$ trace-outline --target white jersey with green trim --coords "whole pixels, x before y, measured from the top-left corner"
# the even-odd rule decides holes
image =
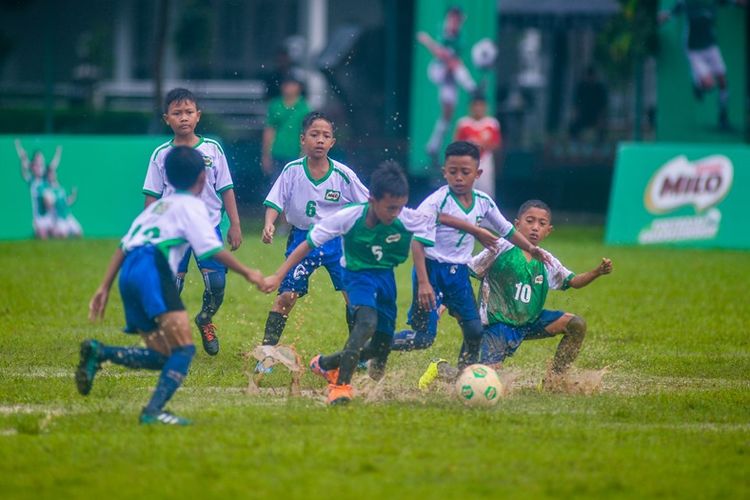
[[[306,230],[312,225],[336,212],[348,204],[366,202],[369,197],[369,192],[352,169],[337,161],[329,158],[329,169],[327,175],[315,181],[310,174],[307,157],[303,157],[286,165],[269,192],[263,204],[268,207],[284,213],[288,222],[299,229]]]
[[[125,254],[138,247],[152,245],[160,249],[165,256],[173,273],[177,273],[178,265],[188,247],[192,248],[198,259],[206,259],[222,250],[223,246],[215,231],[215,227],[211,221],[206,207],[202,200],[189,193],[180,191],[160,199],[147,207],[133,222],[127,234],[122,238],[120,246]]]
[[[221,222],[223,211],[223,201],[221,194],[225,191],[234,187],[225,154],[219,143],[211,139],[200,137],[199,143],[193,147],[200,152],[204,160],[206,171],[206,182],[200,197],[205,204],[214,228]],[[168,183],[164,164],[166,156],[174,146],[173,141],[172,140],[157,147],[152,154],[149,164],[143,188],[143,193],[158,198],[165,197],[175,192],[175,188]]]
[[[503,323],[520,326],[535,321],[542,312],[546,299],[548,289],[566,290],[575,274],[562,265],[560,261],[548,252],[544,251],[548,258],[548,263],[528,258],[521,249],[502,239],[496,248],[484,250],[474,257],[470,264],[471,271],[482,280],[479,296],[479,312],[483,324]]]
[[[428,196],[418,207],[419,211],[432,214],[437,218],[442,213],[461,219],[471,224],[480,225],[493,230],[503,237],[509,237],[514,231],[512,224],[503,216],[491,198],[484,192],[477,190],[473,190],[472,205],[468,208],[464,207],[447,185],[441,187]],[[471,261],[474,248],[474,236],[446,225],[438,225],[436,233],[436,246],[425,249],[427,258],[444,263],[467,264]]]
[[[394,267],[407,260],[412,237],[429,247],[435,244],[435,220],[433,216],[405,207],[391,225],[379,223],[372,227],[366,225],[366,215],[371,208],[367,202],[346,207],[314,225],[307,235],[307,243],[314,248],[320,246],[338,236],[342,236],[343,253],[341,261],[342,266],[349,270],[356,271],[366,269],[388,269]]]

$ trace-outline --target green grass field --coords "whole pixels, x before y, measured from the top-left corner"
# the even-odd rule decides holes
[[[306,373],[301,381],[307,396],[287,399],[280,370],[266,381],[278,390],[248,397],[241,354],[259,342],[272,297],[253,291],[236,276],[230,276],[226,302],[216,319],[221,343],[220,355],[212,359],[199,348],[188,378],[169,408],[195,421],[189,429],[139,427],[136,418],[154,385],[157,373],[104,367],[89,397],[79,397],[72,378],[81,339],[93,337],[116,345],[136,342],[121,333],[122,308],[115,290],[103,325],[86,321],[87,304],[102,275],[116,241],[22,242],[0,244],[0,319],[0,498],[167,497],[385,498],[578,497],[750,498],[750,308],[747,296],[750,253],[603,247],[601,229],[563,227],[544,244],[572,270],[587,271],[605,255],[613,259],[616,271],[580,291],[552,292],[548,306],[578,313],[587,319],[590,332],[576,365],[579,370],[608,369],[599,391],[592,395],[544,393],[536,389],[557,341],[526,342],[505,367],[516,379],[511,394],[492,410],[467,410],[443,388],[421,395],[414,386],[430,357],[456,358],[460,333],[453,319],[443,318],[437,342],[430,351],[392,354],[384,384],[347,407],[327,408],[323,403],[323,382]],[[314,277],[311,295],[299,302],[290,320],[283,340],[294,343],[304,358],[341,348],[346,337],[342,301],[323,272]],[[284,242],[264,247],[253,232],[238,252],[240,258],[268,273],[278,265]],[[410,265],[399,268],[399,324],[403,326],[410,297]],[[192,268],[183,298],[193,315],[199,307],[203,284]]]

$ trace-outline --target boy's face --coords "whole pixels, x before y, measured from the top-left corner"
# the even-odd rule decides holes
[[[369,202],[371,208],[379,222],[385,225],[389,225],[392,224],[401,212],[408,200],[408,196],[399,197],[386,193],[380,200],[370,197]]]
[[[301,145],[304,152],[308,157],[315,159],[321,159],[327,157],[329,151],[335,143],[331,124],[327,120],[317,119],[311,125],[304,134],[301,135]]]
[[[487,106],[486,101],[476,100],[471,103],[470,108],[470,113],[473,118],[478,120],[486,116],[487,112]]]
[[[183,101],[177,101],[170,103],[167,113],[163,117],[164,121],[172,129],[176,136],[188,136],[194,133],[195,128],[201,117],[201,111],[197,109],[196,103],[188,99]]]
[[[301,95],[301,87],[299,83],[295,81],[291,80],[287,80],[282,83],[281,88],[281,92],[282,96],[286,99],[295,99]]]
[[[543,209],[535,207],[532,207],[521,214],[520,218],[515,220],[514,224],[517,230],[527,238],[533,244],[538,245],[549,235],[553,228],[549,212]]]
[[[478,162],[470,156],[451,156],[447,157],[443,169],[443,174],[450,187],[454,194],[461,195],[468,193],[472,191],[475,180],[480,176],[481,172],[478,168]]]

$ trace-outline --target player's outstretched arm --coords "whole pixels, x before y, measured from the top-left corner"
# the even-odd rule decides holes
[[[110,289],[119,270],[124,259],[124,254],[121,248],[118,248],[113,255],[109,263],[102,282],[89,303],[89,320],[94,321],[103,318],[107,303]]]
[[[273,241],[273,237],[275,232],[275,222],[279,215],[278,211],[272,208],[268,207],[266,209],[264,221],[264,227],[262,233],[262,243],[269,244]]]
[[[297,246],[275,273],[265,278],[262,290],[266,293],[269,293],[277,289],[284,277],[291,269],[302,261],[306,255],[310,252],[311,248],[310,244],[305,240]]]
[[[58,168],[61,159],[62,151],[62,147],[63,146],[59,145],[56,148],[55,153],[49,165],[49,169],[53,170]]]
[[[430,283],[426,268],[424,245],[416,240],[412,240],[411,247],[415,271],[417,276],[417,298],[419,307],[425,310],[430,311],[436,308],[436,302],[434,290]]]
[[[215,254],[213,258],[226,266],[230,269],[244,277],[247,281],[256,285],[260,291],[262,290],[263,280],[263,274],[258,270],[249,268],[243,264],[229,252],[225,250],[223,250]]]
[[[579,289],[586,286],[599,277],[611,273],[613,269],[612,261],[607,258],[603,258],[599,265],[592,270],[575,276],[569,283],[571,288]]]
[[[514,231],[510,238],[508,238],[514,245],[530,253],[532,257],[540,261],[547,263],[549,262],[549,258],[545,252],[539,247],[533,244],[522,234],[518,231]]]
[[[230,188],[222,192],[221,194],[225,210],[230,222],[230,226],[227,233],[227,238],[231,251],[237,250],[240,246],[242,242],[242,235],[240,222],[234,190]]]
[[[472,235],[486,248],[493,248],[497,245],[499,238],[489,231],[480,227],[453,216],[441,213],[438,218],[440,223],[454,228]]]

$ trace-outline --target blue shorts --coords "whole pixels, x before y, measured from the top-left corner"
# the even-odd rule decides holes
[[[119,274],[119,288],[123,303],[126,323],[124,331],[128,333],[150,332],[159,328],[154,318],[167,312],[185,310],[176,286],[174,276],[165,257],[156,247],[148,245],[136,248],[126,255]]]
[[[297,293],[300,297],[305,295],[308,291],[309,279],[313,272],[321,266],[325,266],[328,272],[335,290],[339,291],[343,288],[342,273],[343,269],[340,262],[342,255],[342,247],[341,238],[337,237],[316,248],[312,249],[306,257],[286,275],[279,287],[278,293],[291,292]],[[285,257],[289,256],[306,238],[308,231],[293,227],[288,237]]]
[[[523,340],[536,340],[552,337],[556,335],[545,331],[546,327],[564,315],[564,311],[543,310],[538,319],[531,323],[521,326],[517,326],[504,323],[495,323],[484,328],[481,349],[481,362],[487,364],[501,363],[505,358],[514,354]]]
[[[202,260],[195,259],[198,267],[201,270],[223,271],[225,274],[227,271],[227,267],[212,258],[208,259]],[[178,266],[178,273],[187,273],[190,258],[193,253],[191,248],[188,248]],[[220,225],[216,225],[215,231],[220,241],[224,242],[221,230]]]
[[[392,336],[394,332],[397,313],[397,307],[396,303],[397,293],[396,284],[393,269],[369,269],[357,271],[350,271],[343,268],[344,290],[348,297],[350,307],[354,309],[359,306],[367,306],[376,309],[378,314],[378,320],[376,331]]]
[[[427,273],[431,284],[434,290],[437,308],[428,312],[419,307],[417,299],[418,288],[416,271],[413,271],[413,291],[412,304],[409,311],[407,323],[416,331],[426,331],[435,335],[439,318],[437,311],[441,304],[445,305],[451,315],[462,321],[467,321],[479,319],[476,302],[470,281],[468,265],[459,264],[442,263],[429,259],[425,259]]]

